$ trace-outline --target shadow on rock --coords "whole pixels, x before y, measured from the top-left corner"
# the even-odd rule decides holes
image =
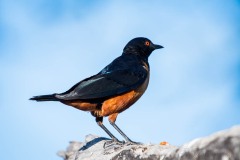
[[[104,140],[110,140],[110,139],[102,137],[97,137],[99,138],[96,138],[88,142],[82,147],[78,150],[81,151],[83,151],[91,147],[100,142]]]

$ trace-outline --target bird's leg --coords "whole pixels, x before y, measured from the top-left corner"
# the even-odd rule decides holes
[[[111,125],[123,136],[126,141],[127,146],[128,145],[141,144],[143,143],[137,142],[132,141],[122,130],[121,132],[121,129],[114,123],[116,122],[110,122]]]
[[[105,127],[102,122],[103,121],[103,117],[96,117],[96,121],[99,126],[110,136],[113,140],[118,141],[118,139]]]
[[[107,147],[105,146],[113,143],[120,144],[122,145],[124,143],[120,141],[106,128],[103,124],[102,121],[103,121],[103,117],[96,117],[96,121],[99,126],[113,139],[111,141],[105,142],[104,147],[105,148]]]
[[[137,144],[141,144],[142,143],[132,141],[119,127],[115,124],[116,118],[118,114],[119,113],[116,113],[109,116],[109,121],[112,126],[123,136],[126,141],[126,144],[129,145]]]

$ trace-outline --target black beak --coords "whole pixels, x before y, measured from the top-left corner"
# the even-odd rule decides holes
[[[154,49],[159,49],[164,48],[164,47],[160,45],[154,44]]]

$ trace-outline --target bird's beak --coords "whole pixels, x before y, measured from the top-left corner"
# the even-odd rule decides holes
[[[159,49],[164,48],[164,47],[160,45],[154,44],[154,49]]]

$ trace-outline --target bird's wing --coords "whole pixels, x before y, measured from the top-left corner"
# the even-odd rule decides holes
[[[96,99],[108,97],[121,94],[137,88],[138,87],[146,80],[148,72],[142,67],[137,67],[133,69],[117,70],[113,71],[113,72],[102,74],[98,74],[89,78],[86,79],[78,83],[69,90],[67,92],[57,95],[57,98],[64,100],[74,100],[78,99],[83,100]]]

